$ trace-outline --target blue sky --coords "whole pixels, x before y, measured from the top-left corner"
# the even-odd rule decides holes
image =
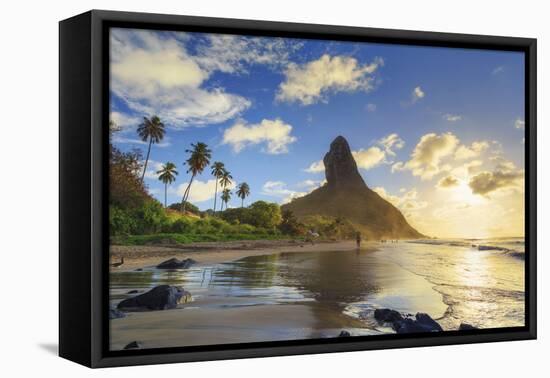
[[[523,53],[309,40],[263,38],[119,29],[111,31],[111,118],[123,129],[114,136],[113,143],[123,150],[146,147],[137,137],[136,128],[143,116],[158,115],[167,126],[166,139],[153,147],[146,182],[151,193],[163,203],[165,190],[154,174],[160,163],[171,161],[178,166],[180,174],[169,190],[168,203],[179,201],[189,177],[183,164],[190,142],[206,142],[212,150],[212,161],[223,161],[237,183],[246,181],[252,190],[246,204],[260,199],[282,203],[307,193],[322,184],[324,172],[320,161],[334,138],[341,134],[348,140],[367,185],[401,209],[413,225],[425,232],[443,223],[438,233],[448,236],[522,235],[524,144],[524,60]],[[191,199],[203,210],[213,205],[213,178],[206,169],[191,192]],[[500,217],[473,225],[466,225],[460,220],[481,212]],[[240,200],[234,196],[230,206],[240,206]]]

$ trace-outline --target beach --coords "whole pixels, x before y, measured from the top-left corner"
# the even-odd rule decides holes
[[[125,260],[124,264],[112,271],[128,271],[152,265],[157,265],[165,259],[173,257],[180,258],[191,258],[199,264],[211,264],[235,261],[241,258],[276,253],[320,252],[337,250],[342,251],[355,250],[356,246],[354,241],[317,242],[313,244],[294,240],[246,240],[231,242],[209,242],[182,244],[141,246],[132,246],[112,245],[110,249],[111,261],[116,263],[123,256]],[[362,244],[363,251],[376,248],[377,242],[366,242]]]
[[[170,310],[137,312],[128,312],[125,317],[111,320],[111,348],[117,351],[135,340],[144,348],[152,348],[337,337],[343,330],[354,336],[394,333],[393,328],[374,320],[374,309],[389,308],[404,314],[426,313],[438,322],[444,330],[455,330],[464,322],[479,328],[506,327],[522,325],[524,320],[523,260],[501,250],[484,250],[467,243],[423,243],[402,241],[397,243],[364,242],[359,251],[352,241],[305,244],[289,241],[225,243],[223,247],[215,243],[179,246],[112,247],[113,261],[122,256],[126,258],[121,268],[111,268],[110,300],[112,305],[158,285],[171,285],[181,287],[190,292],[193,299]],[[169,270],[155,269],[156,265],[172,257],[193,259],[197,263],[186,269]]]

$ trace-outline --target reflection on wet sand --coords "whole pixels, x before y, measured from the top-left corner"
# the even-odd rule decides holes
[[[461,320],[483,327],[480,311],[484,309],[490,312],[491,324],[522,324],[523,295],[516,295],[522,261],[489,253],[456,246],[447,251],[441,246],[404,244],[381,246],[376,250],[291,253],[279,253],[251,256],[233,262],[194,267],[184,270],[161,270],[145,267],[142,271],[126,272],[112,272],[111,277],[111,302],[114,306],[121,300],[135,294],[128,294],[130,290],[146,291],[152,287],[162,284],[182,286],[193,294],[193,302],[181,305],[175,310],[130,313],[126,318],[111,320],[111,347],[118,350],[133,340],[138,340],[147,348],[329,337],[336,337],[344,328],[354,335],[366,335],[392,331],[375,321],[372,314],[375,308],[391,308],[406,314],[424,312],[441,322],[444,329],[456,329]],[[508,303],[497,298],[469,302],[465,299],[478,293],[491,291],[493,295],[499,291],[502,298],[512,298]]]

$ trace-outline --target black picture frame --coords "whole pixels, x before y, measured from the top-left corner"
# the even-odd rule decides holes
[[[60,22],[59,83],[60,170],[59,279],[59,356],[90,367],[102,367],[288,355],[396,348],[536,339],[536,83],[536,39],[320,25],[151,14],[93,10]],[[107,220],[108,208],[107,153],[109,105],[108,86],[108,28],[114,26],[166,30],[176,30],[350,41],[495,50],[517,51],[525,53],[525,240],[527,252],[525,260],[526,296],[525,306],[526,314],[524,327],[505,328],[406,335],[362,336],[350,338],[340,338],[138,350],[113,352],[108,350],[108,224]]]

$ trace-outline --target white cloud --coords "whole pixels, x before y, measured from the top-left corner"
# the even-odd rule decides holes
[[[494,68],[491,73],[492,75],[496,75],[501,73],[504,72],[505,69],[504,66],[498,66]]]
[[[315,189],[316,188],[323,185],[325,182],[326,184],[326,180],[315,180],[307,179],[303,181],[297,184],[296,183],[296,187],[301,188]]]
[[[325,170],[325,168],[323,160],[319,160],[319,161],[314,162],[307,168],[303,170],[307,172],[310,173],[315,173],[324,172]]]
[[[456,122],[461,120],[462,118],[462,116],[460,115],[447,113],[443,115],[443,119],[444,119],[449,122]]]
[[[367,170],[372,168],[384,162],[385,160],[385,152],[378,147],[374,146],[365,150],[361,149],[357,151],[352,151],[352,154],[356,162],[358,167]]]
[[[205,82],[212,73],[201,66],[196,57],[190,55],[181,41],[186,36],[182,33],[174,33],[167,37],[154,32],[138,30],[113,29],[111,39],[111,90],[135,112],[146,115],[160,114],[167,127],[181,128],[191,125],[201,125],[223,122],[236,116],[250,106],[250,101],[241,96],[228,93],[221,87],[205,87]]]
[[[145,173],[145,178],[151,179],[154,180],[158,180],[158,175],[156,172],[162,169],[163,163],[157,161],[151,160],[149,160],[147,165],[147,169]],[[144,159],[141,163],[142,167],[145,163]]]
[[[451,168],[447,165],[440,166],[443,159],[452,155],[459,143],[459,139],[453,134],[449,132],[438,135],[434,133],[430,133],[422,136],[411,155],[411,159],[405,163],[401,162],[395,163],[392,167],[392,172],[404,170],[410,170],[414,176],[420,176],[423,180],[430,179],[441,172],[446,171]]]
[[[148,146],[149,142],[144,141],[140,139],[133,137],[127,137],[128,133],[115,133],[112,138],[113,143],[120,144],[128,144],[141,145]],[[171,146],[170,138],[167,136],[165,136],[162,142],[154,144],[155,148],[156,147],[162,148]]]
[[[403,162],[397,162],[393,164],[392,163],[391,172],[393,173],[406,170],[405,163]]]
[[[425,201],[418,200],[418,191],[414,188],[409,190],[399,191],[403,194],[401,196],[397,195],[393,195],[386,191],[386,189],[382,187],[376,187],[372,189],[377,193],[383,198],[399,209],[403,212],[405,216],[409,217],[416,211],[426,208],[429,204]]]
[[[517,118],[514,123],[515,128],[518,129],[524,129],[525,127],[525,121],[522,119],[521,118]]]
[[[222,144],[230,144],[235,152],[239,152],[246,147],[250,145],[265,144],[266,148],[265,152],[272,154],[288,153],[288,145],[295,142],[297,138],[291,135],[292,130],[292,126],[279,119],[272,120],[264,119],[258,124],[247,124],[242,120],[238,122],[224,131],[223,140]]]
[[[483,164],[483,161],[479,160],[473,160],[468,162],[467,162],[462,165],[456,167],[451,170],[451,174],[455,176],[459,177],[463,179],[468,179],[469,176],[477,172]]]
[[[524,184],[524,173],[522,170],[518,171],[502,170],[496,170],[492,172],[484,171],[479,173],[472,177],[468,184],[472,190],[472,193],[480,195],[487,196],[492,192],[499,191],[506,189],[522,189]]]
[[[446,176],[439,180],[438,184],[437,185],[438,188],[444,188],[442,189],[450,188],[458,186],[460,182],[455,176],[451,175],[447,176]]]
[[[488,198],[489,194],[493,194],[505,192],[512,190],[523,190],[524,182],[524,170],[518,169],[515,163],[501,156],[493,156],[489,159],[493,164],[493,169],[487,169],[477,173],[473,172],[473,168],[478,168],[482,165],[474,160],[470,164],[468,172],[470,176],[468,180],[468,185],[473,194],[477,194]]]
[[[303,43],[281,38],[257,37],[245,37],[233,35],[221,34],[210,34],[206,36],[207,43],[199,46],[196,60],[201,66],[210,71],[219,71],[227,73],[248,73],[247,65],[257,64],[261,64],[269,66],[273,68],[279,68],[285,66],[289,63],[290,55],[301,48]]]
[[[418,86],[414,88],[411,94],[411,102],[414,103],[424,98],[425,97],[425,93],[420,86]]]
[[[404,140],[400,138],[398,134],[394,133],[392,133],[383,138],[378,141],[378,144],[382,146],[383,147],[386,154],[391,156],[395,156],[396,155],[394,151],[392,150],[396,149],[400,149],[403,148],[405,144]]]
[[[110,116],[110,121],[114,122],[116,126],[120,129],[120,133],[121,132],[131,129],[136,130],[142,119],[138,117],[133,116],[123,113],[115,111],[111,111]]]
[[[216,183],[216,179],[212,179],[205,181],[194,179],[190,189],[188,202],[194,203],[203,202],[209,200],[213,200]],[[188,181],[179,185],[175,188],[169,189],[170,193],[178,195],[180,199],[182,198],[184,193],[188,185]],[[226,188],[230,189],[234,189],[236,184],[232,183]],[[220,189],[218,184],[218,195],[220,195]]]
[[[369,112],[375,112],[377,109],[377,105],[373,103],[368,103],[366,106],[366,110]]]
[[[318,59],[301,65],[290,63],[285,72],[285,81],[280,84],[276,99],[283,102],[298,102],[305,106],[321,101],[327,101],[328,94],[338,92],[369,91],[373,89],[374,73],[383,63],[383,59],[377,58],[371,63],[361,65],[355,58],[347,56],[332,56],[325,54]]]
[[[483,151],[489,148],[490,144],[486,141],[474,141],[470,146],[460,145],[456,150],[454,155],[455,159],[460,160],[465,160],[479,156]]]
[[[274,197],[279,197],[281,205],[289,202],[293,199],[301,197],[309,193],[308,192],[298,191],[292,190],[287,187],[286,183],[279,181],[268,181],[263,184],[262,190],[262,194]]]

